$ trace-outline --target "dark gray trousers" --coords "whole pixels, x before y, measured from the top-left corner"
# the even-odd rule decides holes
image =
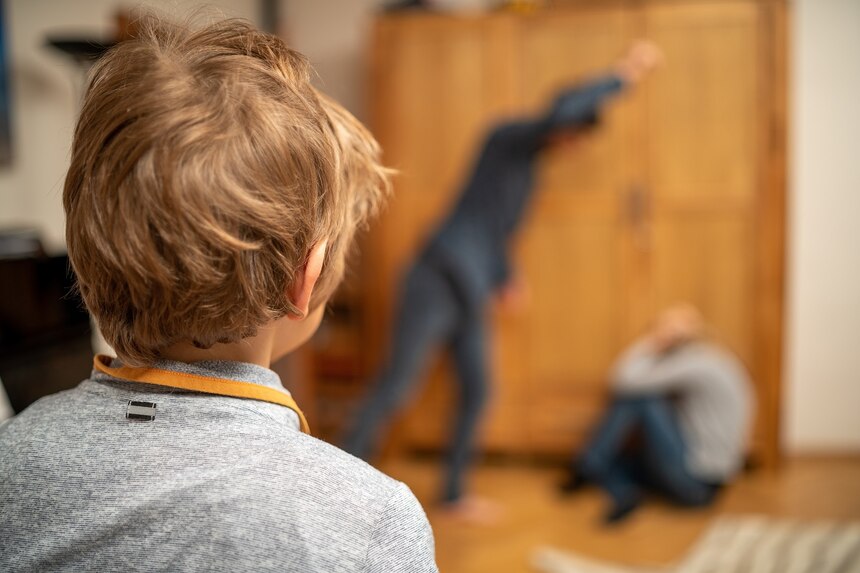
[[[396,409],[400,408],[412,395],[421,378],[429,356],[437,348],[446,347],[450,349],[458,383],[459,397],[447,460],[448,470],[442,493],[443,501],[455,501],[462,496],[464,476],[473,454],[476,430],[487,399],[488,387],[485,364],[483,309],[470,307],[457,289],[454,280],[441,265],[425,257],[418,260],[406,276],[396,315],[390,356],[372,388],[343,444],[345,450],[365,460],[372,456],[382,430]]]

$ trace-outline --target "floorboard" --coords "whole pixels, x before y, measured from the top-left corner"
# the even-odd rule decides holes
[[[814,520],[860,520],[860,457],[847,458],[809,458],[789,460],[778,470],[757,470],[745,474],[723,494],[713,507],[701,510],[678,509],[655,500],[648,502],[626,522],[609,529],[599,522],[607,501],[597,490],[588,489],[569,497],[560,497],[554,487],[561,477],[561,471],[550,467],[520,463],[490,463],[479,465],[472,477],[472,489],[476,494],[499,502],[505,510],[504,518],[494,526],[465,525],[451,520],[433,506],[441,467],[434,460],[402,458],[387,461],[380,469],[410,485],[426,508],[436,536],[438,564],[442,573],[530,572],[529,560],[536,547],[547,545],[592,558],[645,567],[668,565],[679,559],[717,515],[753,514]]]

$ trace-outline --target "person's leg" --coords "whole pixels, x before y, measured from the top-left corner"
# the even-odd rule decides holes
[[[464,476],[470,463],[474,448],[477,429],[488,397],[488,385],[485,361],[485,344],[483,316],[463,316],[453,336],[451,348],[459,389],[459,398],[448,461],[448,471],[443,490],[443,502],[450,503],[459,499],[463,493]]]
[[[642,400],[637,398],[616,398],[612,402],[593,435],[580,456],[574,463],[574,471],[606,491],[612,498],[616,508],[625,508],[629,513],[638,501],[640,496],[639,488],[629,472],[629,465],[622,456],[622,452],[631,435],[641,422]]]
[[[405,281],[392,335],[392,349],[387,363],[366,398],[342,445],[345,451],[366,460],[372,455],[381,428],[395,410],[405,402],[419,378],[427,357],[433,346],[449,335],[457,318],[456,300],[448,280],[432,266],[420,260],[409,272]]]
[[[643,493],[648,490],[648,481],[642,478],[647,474],[642,450],[639,440],[635,440],[633,447],[626,447],[612,465],[611,474],[607,480],[607,489],[613,493],[612,497],[613,501],[604,516],[605,523],[610,525],[619,523],[631,515],[641,504]],[[637,439],[641,432],[637,426]]]
[[[649,486],[663,493],[676,503],[687,506],[701,506],[709,504],[713,499],[716,488],[698,479],[689,472],[686,465],[686,447],[673,405],[669,399],[664,397],[654,397],[642,404],[642,417],[643,439],[642,458],[645,474],[643,478]]]

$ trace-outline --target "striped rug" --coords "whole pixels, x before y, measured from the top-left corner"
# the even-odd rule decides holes
[[[810,522],[779,520],[753,516],[719,518],[677,565],[660,569],[633,568],[595,561],[550,548],[540,548],[533,556],[533,567],[545,573],[860,573],[860,523]]]

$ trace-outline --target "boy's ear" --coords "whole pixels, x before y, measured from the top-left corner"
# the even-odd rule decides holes
[[[325,257],[327,246],[327,239],[314,245],[309,252],[305,266],[299,271],[293,284],[290,288],[290,298],[292,303],[301,311],[301,315],[290,314],[289,318],[293,320],[302,320],[308,315],[309,305],[314,287],[320,275]]]

